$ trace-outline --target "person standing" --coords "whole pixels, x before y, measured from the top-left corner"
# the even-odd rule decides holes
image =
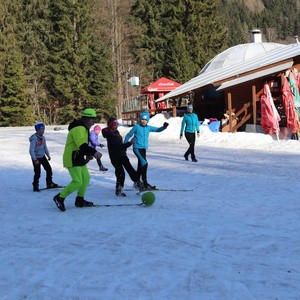
[[[133,146],[133,153],[137,156],[138,162],[138,166],[137,171],[139,180],[142,179],[143,189],[146,190],[152,190],[157,188],[155,186],[148,183],[147,176],[148,163],[146,157],[146,152],[148,148],[148,141],[150,132],[161,132],[166,129],[169,124],[165,121],[162,127],[156,127],[148,125],[150,118],[148,111],[145,111],[140,114],[140,119],[139,123],[134,126],[128,133],[125,137],[124,143],[127,143],[132,136],[133,136],[132,142]]]
[[[107,139],[107,144],[111,163],[115,169],[116,183],[116,187],[115,192],[116,196],[121,197],[127,196],[122,190],[124,186],[125,180],[125,169],[133,182],[134,182],[134,186],[137,190],[141,191],[141,184],[138,179],[138,175],[136,171],[132,166],[126,152],[127,148],[133,144],[131,142],[123,143],[123,139],[118,130],[118,122],[116,118],[112,117],[108,119],[106,128],[102,129],[102,133],[103,137]]]
[[[98,118],[94,109],[87,108],[82,112],[81,116],[78,120],[74,120],[68,127],[69,132],[67,138],[63,155],[63,164],[68,170],[72,180],[61,192],[54,196],[53,200],[58,208],[62,211],[65,211],[65,207],[64,202],[65,198],[77,190],[77,196],[75,202],[75,207],[86,207],[93,206],[93,203],[85,200],[84,198],[90,179],[90,175],[86,165],[93,157],[97,159],[101,158],[102,154],[92,147],[88,146],[89,138],[89,130]]]
[[[101,148],[102,148],[105,146],[99,142],[99,134],[101,130],[101,127],[98,125],[97,125],[90,131],[89,142],[89,146],[93,147],[95,150],[97,146]],[[104,167],[100,158],[97,159],[97,163],[100,171],[107,171],[108,169]]]
[[[46,139],[44,136],[45,128],[44,123],[40,122],[36,122],[35,127],[36,133],[30,136],[29,140],[30,144],[29,151],[33,165],[34,171],[33,184],[32,182],[34,192],[40,192],[39,185],[39,181],[41,174],[41,164],[46,172],[46,184],[47,188],[57,188],[59,184],[53,183],[52,178],[53,173],[51,166],[49,162],[51,159],[49,151],[47,146]]]
[[[199,125],[198,116],[194,113],[193,112],[193,106],[188,104],[187,108],[187,112],[184,116],[181,124],[180,139],[182,139],[183,133],[184,131],[185,137],[186,139],[189,144],[189,148],[187,150],[184,155],[185,160],[189,161],[188,156],[191,155],[192,162],[196,162],[198,161],[195,156],[195,150],[196,132],[197,134],[198,139],[200,135],[199,130]]]

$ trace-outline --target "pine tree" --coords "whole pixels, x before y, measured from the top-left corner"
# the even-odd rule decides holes
[[[180,83],[184,83],[185,82],[194,76],[193,69],[193,63],[191,60],[185,39],[182,32],[176,32],[173,37],[173,40],[170,41],[168,47],[166,48],[164,64],[161,69],[163,76],[171,79],[176,81]],[[176,48],[176,51],[172,50]]]
[[[0,126],[14,126],[29,125],[32,121],[31,116],[31,112],[25,92],[25,79],[23,69],[23,61],[19,43],[16,32],[17,32],[17,16],[19,12],[17,4],[15,1],[3,1],[0,6],[1,18],[1,32],[0,36],[1,42],[1,66],[0,105]]]
[[[221,4],[219,0],[205,0],[201,1],[191,0],[187,2],[185,16],[183,22],[183,26],[189,53],[193,64],[192,72],[195,77],[206,63],[216,55],[223,50],[226,43],[226,37],[227,37],[220,14],[220,6]]]
[[[89,101],[90,106],[96,108],[98,116],[102,119],[107,119],[111,116],[116,115],[116,104],[117,100],[112,92],[115,88],[113,80],[113,76],[114,74],[112,66],[108,58],[109,56],[102,45],[101,41],[95,37],[93,44],[89,50],[90,52],[89,67],[87,68],[88,88],[87,90],[90,96]]]
[[[51,24],[51,39],[48,41],[47,46],[49,52],[47,89],[52,100],[57,100],[61,108],[71,104],[73,108],[73,111],[70,111],[70,119],[73,118],[75,109],[82,105],[81,101],[86,98],[86,94],[83,88],[85,78],[82,73],[84,72],[80,67],[85,58],[80,56],[83,50],[79,45],[79,23],[75,1],[66,0],[68,1],[56,0],[58,1],[51,1],[49,7],[49,20]],[[84,36],[83,31],[81,36]]]
[[[133,25],[142,29],[140,36],[134,41],[135,45],[133,49],[135,59],[135,63],[139,66],[140,73],[144,84],[147,84],[163,75],[161,71],[161,63],[164,59],[165,53],[164,49],[168,42],[163,38],[162,33],[163,28],[160,23],[161,21],[161,15],[163,7],[161,1],[157,0],[150,1],[148,0],[137,0],[132,6],[131,14]]]
[[[9,53],[6,57],[4,69],[4,78],[2,87],[1,92],[1,117],[0,126],[18,126],[29,125],[31,120],[28,108],[28,102],[25,97],[24,88],[24,76],[22,66],[22,61],[19,49],[17,47],[13,47],[9,49]]]
[[[45,44],[50,40],[49,31],[50,26],[47,21],[49,13],[47,0],[41,0],[37,1],[29,0],[22,0],[21,12],[20,13],[18,32],[21,42],[21,48],[23,55],[23,60],[24,70],[26,77],[26,87],[31,105],[33,108],[33,113],[36,117],[36,119],[42,120],[47,123],[52,123],[53,102],[47,97],[48,92],[45,84],[45,80],[47,73],[47,68],[48,50]]]
[[[101,102],[106,100],[100,97],[107,97],[108,90],[103,89],[95,93],[95,89],[102,88],[105,84],[110,85],[112,80],[109,67],[103,67],[108,65],[107,58],[101,50],[101,45],[95,45],[100,41],[94,36],[95,25],[92,18],[92,0],[58,0],[53,2],[49,5],[50,13],[50,19],[52,26],[52,38],[48,45],[49,53],[49,59],[48,90],[53,100],[58,100],[60,108],[69,107],[68,113],[64,112],[64,117],[57,120],[63,122],[68,122],[85,107],[91,104],[96,104],[95,97],[99,102],[96,107],[101,108]],[[102,67],[94,64],[100,61],[102,62]],[[101,75],[97,74],[98,71]],[[106,71],[108,75],[105,75]]]
[[[187,38],[185,34],[184,29],[183,19],[185,15],[186,5],[182,0],[172,0],[168,5],[164,7],[161,20],[162,20],[162,28],[164,29],[161,34],[166,42],[164,49],[165,52],[163,57],[161,71],[163,76],[177,81],[182,83],[193,77],[193,62],[190,56],[189,46],[187,42]]]
[[[144,28],[144,32],[135,42],[136,63],[148,70],[148,75],[153,81],[162,76],[170,77],[176,81],[183,82],[198,74],[202,67],[222,49],[226,43],[226,35],[220,14],[220,0],[207,0],[203,1],[193,0],[175,0],[161,1],[137,0],[132,7],[132,14],[136,24],[140,24]]]

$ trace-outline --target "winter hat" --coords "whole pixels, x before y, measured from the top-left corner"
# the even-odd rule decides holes
[[[98,125],[97,124],[94,128],[94,131],[101,131],[101,127]]]
[[[97,118],[97,116],[95,110],[90,108],[88,108],[84,110],[81,115],[82,117],[91,118]]]
[[[108,127],[112,127],[119,124],[118,123],[118,122],[116,118],[112,117],[110,117],[107,122]]]
[[[35,125],[35,129],[36,131],[40,130],[45,129],[45,126],[43,122],[36,122]]]
[[[192,105],[188,105],[187,108],[188,109],[186,110],[193,109],[193,106]]]
[[[150,116],[148,112],[148,111],[145,110],[145,111],[140,114],[140,120],[146,120],[148,123],[150,119]]]

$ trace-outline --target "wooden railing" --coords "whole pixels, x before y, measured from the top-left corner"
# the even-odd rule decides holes
[[[235,117],[237,121],[237,123],[236,125],[232,127],[232,132],[235,132],[251,118],[253,114],[251,109],[248,109],[252,107],[252,106],[250,102],[246,103],[245,103],[241,109],[235,114]]]

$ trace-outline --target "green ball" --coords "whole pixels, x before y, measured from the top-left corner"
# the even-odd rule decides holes
[[[148,192],[143,193],[142,198],[142,203],[147,206],[151,206],[155,201],[155,194],[152,192],[148,191]]]

